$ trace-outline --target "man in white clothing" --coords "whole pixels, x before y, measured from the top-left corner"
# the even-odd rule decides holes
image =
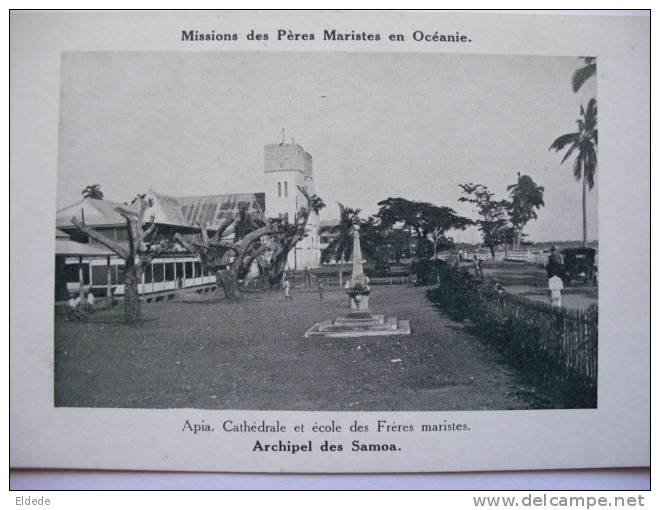
[[[561,292],[563,289],[563,283],[560,277],[556,275],[553,276],[548,279],[548,287],[550,291],[551,304],[554,306],[561,307]]]

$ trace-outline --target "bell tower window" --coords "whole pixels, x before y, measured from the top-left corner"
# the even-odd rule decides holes
[[[282,195],[282,183],[280,182],[277,183],[278,189],[278,197],[281,197]]]
[[[288,181],[285,181],[284,184],[284,196],[287,197],[288,197]]]

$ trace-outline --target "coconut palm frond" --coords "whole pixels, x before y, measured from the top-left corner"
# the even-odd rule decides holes
[[[562,150],[566,145],[574,143],[579,139],[579,132],[574,133],[569,133],[561,136],[554,140],[548,149],[558,151]]]
[[[565,154],[561,161],[561,164],[563,164],[571,155],[578,146],[579,148],[579,145],[576,140],[576,143],[573,143]]]
[[[595,177],[597,162],[597,156],[595,151],[591,150],[585,154],[584,165],[583,163],[584,171],[584,177],[590,190],[594,187],[595,183]]]
[[[579,154],[576,158],[574,162],[573,169],[573,174],[576,180],[580,180],[582,176],[582,171],[583,155]]]
[[[573,92],[577,93],[584,84],[591,78],[596,75],[597,67],[594,57],[586,57],[585,60],[585,65],[575,71],[572,77],[572,84]]]

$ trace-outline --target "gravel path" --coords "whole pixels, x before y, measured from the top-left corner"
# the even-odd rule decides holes
[[[246,295],[242,304],[163,302],[143,306],[143,314],[147,320],[133,327],[111,322],[116,311],[96,313],[91,323],[55,322],[55,397],[57,406],[159,408],[322,410],[396,410],[400,411],[439,410],[529,409],[528,389],[497,358],[497,354],[433,308],[425,295],[426,288],[392,287],[373,287],[370,303],[373,312],[411,320],[411,336],[344,339],[303,339],[304,331],[316,322],[346,313],[347,297],[341,290],[327,290],[323,302],[315,292],[295,289],[293,303],[284,301],[282,294],[273,292]]]

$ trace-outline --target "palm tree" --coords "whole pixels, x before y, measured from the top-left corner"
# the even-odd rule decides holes
[[[510,193],[512,205],[511,221],[515,228],[515,232],[516,246],[519,247],[523,235],[522,233],[525,226],[530,220],[537,219],[537,214],[536,210],[545,205],[543,199],[544,187],[536,184],[530,176],[526,175],[522,175],[518,172],[518,179],[516,184],[509,185],[507,189]]]
[[[85,199],[86,198],[101,200],[105,197],[101,189],[99,184],[94,184],[92,185],[87,185],[81,193]]]
[[[338,203],[340,211],[340,219],[338,224],[323,228],[321,233],[327,233],[332,235],[332,239],[321,255],[322,262],[327,262],[333,259],[340,263],[351,259],[353,244],[353,218],[359,214],[361,210],[347,207],[340,203]]]
[[[574,73],[572,77],[572,83],[573,91],[578,93],[578,91],[586,81],[595,75],[597,70],[596,57],[582,57],[584,62],[584,66],[577,69]]]
[[[586,110],[580,106],[580,119],[577,119],[578,131],[560,136],[551,144],[549,150],[553,149],[558,152],[568,146],[568,148],[561,162],[562,165],[575,151],[576,155],[573,167],[573,173],[576,180],[582,179],[583,189],[583,199],[582,203],[583,215],[583,246],[587,243],[586,198],[587,184],[590,191],[593,187],[597,164],[598,131],[597,126],[597,103],[593,97],[589,102]]]

